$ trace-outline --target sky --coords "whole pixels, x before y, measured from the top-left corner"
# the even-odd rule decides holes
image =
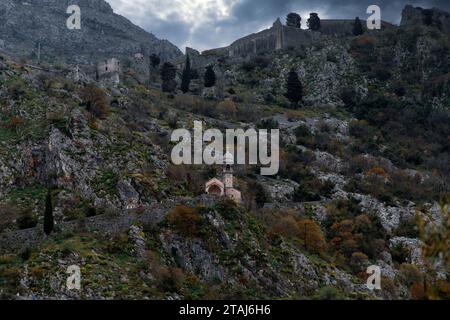
[[[380,6],[383,20],[399,24],[402,10],[407,3],[425,8],[436,7],[450,12],[450,0],[346,0],[239,0],[106,0],[113,8],[115,13],[125,16],[134,23],[161,39],[166,39],[176,45],[183,51],[187,45],[200,51],[229,45],[235,40],[246,35],[268,28],[279,17],[284,21],[286,15],[290,12],[298,12],[302,17],[302,24],[305,28],[309,12],[317,12],[322,19],[333,18],[353,18],[357,16],[364,19],[369,16],[366,12],[368,6],[374,4]]]

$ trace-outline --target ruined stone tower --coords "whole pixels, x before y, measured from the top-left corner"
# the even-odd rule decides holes
[[[274,23],[273,26],[273,31],[275,35],[275,50],[280,50],[284,48],[284,44],[283,30],[283,26],[279,17]]]
[[[110,58],[112,59],[107,59],[103,61],[100,61],[97,65],[97,81],[101,82],[101,83],[117,85],[120,81],[120,62],[119,60],[115,58]]]

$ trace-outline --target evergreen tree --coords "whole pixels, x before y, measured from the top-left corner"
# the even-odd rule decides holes
[[[299,102],[302,101],[303,97],[303,87],[301,82],[296,71],[293,69],[291,69],[288,75],[286,86],[287,91],[285,97],[291,102],[292,106],[292,107],[296,108],[297,107]]]
[[[216,80],[216,76],[212,66],[208,66],[206,69],[206,71],[204,77],[204,86],[208,88],[211,87],[215,86]]]
[[[182,76],[181,89],[183,93],[187,93],[189,90],[191,78],[191,65],[189,56],[187,54],[186,58],[186,62],[185,67],[183,71]]]
[[[289,13],[287,16],[286,21],[286,25],[290,27],[301,28],[301,18],[299,14],[295,13]]]
[[[168,62],[167,62],[165,63],[164,63],[161,69],[162,89],[163,92],[174,92],[176,88],[177,85],[175,80],[176,74],[176,69],[174,65]]]
[[[364,32],[364,30],[361,22],[359,18],[360,17],[356,17],[353,28],[353,34],[356,36],[362,35]]]
[[[310,17],[307,22],[307,24],[309,29],[315,31],[319,30],[321,26],[321,22],[319,17],[317,13],[310,13]]]
[[[155,54],[152,54],[150,57],[150,63],[153,68],[155,68],[160,65],[160,63],[161,61],[159,56]]]
[[[50,189],[49,188],[46,198],[45,208],[44,217],[44,231],[46,235],[50,235],[53,230],[54,226],[53,208],[52,203],[52,198]]]

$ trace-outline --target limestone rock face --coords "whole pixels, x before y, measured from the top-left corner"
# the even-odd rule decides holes
[[[163,60],[171,59],[181,55],[180,49],[165,40],[159,40],[153,35],[136,26],[122,16],[115,14],[109,4],[103,0],[30,0],[26,1],[18,0],[1,0],[0,5],[0,41],[5,50],[29,58],[36,58],[38,45],[40,42],[42,60],[45,61],[55,57],[60,58],[66,58],[70,61],[85,62],[94,62],[103,57],[110,57],[133,56],[137,53],[148,55],[152,53],[160,54]],[[79,5],[81,12],[81,30],[68,30],[66,22],[70,15],[66,13],[68,5]]]

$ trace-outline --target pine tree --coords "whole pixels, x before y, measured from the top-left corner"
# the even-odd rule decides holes
[[[165,92],[174,92],[176,88],[177,84],[175,80],[176,74],[176,69],[174,65],[168,62],[164,63],[161,69],[162,87],[162,91]]]
[[[310,17],[307,22],[308,28],[311,30],[316,31],[320,29],[321,27],[321,22],[319,17],[317,13],[310,13]]]
[[[52,199],[51,192],[49,189],[46,198],[45,208],[44,217],[44,231],[46,235],[50,235],[53,230],[54,226],[53,208],[52,203]]]
[[[215,86],[216,80],[216,76],[212,66],[208,66],[206,69],[206,71],[204,77],[204,86],[207,88]]]
[[[299,102],[302,101],[303,97],[303,87],[301,82],[296,71],[293,69],[291,69],[288,75],[286,86],[287,91],[285,96],[286,96],[291,103],[294,108],[298,107]]]
[[[301,18],[299,14],[295,13],[289,13],[287,16],[286,21],[286,25],[290,27],[299,28],[301,28]]]
[[[186,62],[185,67],[183,71],[182,76],[181,89],[183,93],[187,93],[189,91],[191,78],[191,65],[189,56],[187,54],[186,58]]]
[[[353,28],[353,34],[356,36],[362,35],[364,32],[362,24],[359,18],[360,17],[356,17]]]

